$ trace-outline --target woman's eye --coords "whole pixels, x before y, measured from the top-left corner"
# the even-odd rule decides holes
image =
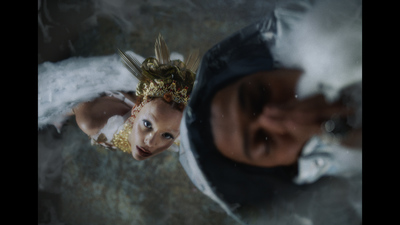
[[[163,136],[164,137],[168,139],[174,139],[174,138],[171,134],[167,133],[164,133]]]
[[[143,120],[143,125],[148,128],[150,128],[148,129],[152,128],[152,124],[148,121],[147,120]]]

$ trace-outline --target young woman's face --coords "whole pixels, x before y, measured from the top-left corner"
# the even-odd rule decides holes
[[[137,115],[133,125],[132,131],[128,139],[131,146],[132,156],[137,160],[143,160],[158,154],[169,148],[180,134],[179,127],[183,113],[173,108],[167,103],[159,98],[157,98],[147,103],[146,103]]]
[[[269,167],[284,165],[290,165],[296,162],[303,146],[312,136],[322,132],[321,127],[322,122],[330,118],[332,114],[339,113],[342,108],[335,105],[328,104],[322,95],[315,96],[306,100],[297,100],[295,92],[297,82],[301,74],[300,70],[281,70],[262,72],[247,76],[221,90],[214,96],[211,106],[211,118],[212,130],[216,146],[221,153],[232,160],[256,166]]]

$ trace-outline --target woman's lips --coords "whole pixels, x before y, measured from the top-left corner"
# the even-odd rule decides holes
[[[138,154],[143,157],[148,157],[152,155],[153,154],[149,151],[139,146],[136,146],[137,151],[138,149]]]

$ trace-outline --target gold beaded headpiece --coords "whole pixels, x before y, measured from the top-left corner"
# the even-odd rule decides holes
[[[164,40],[160,34],[155,43],[155,52],[156,58],[150,57],[144,60],[144,61],[141,65],[136,58],[124,53],[118,49],[119,54],[124,64],[128,69],[139,81],[139,82],[136,88],[136,96],[143,96],[145,100],[148,97],[162,97],[166,94],[170,95],[173,101],[187,105],[194,83],[196,74],[195,73],[199,64],[199,54],[198,50],[189,55],[189,57],[183,62],[180,60],[170,60],[170,55],[169,50]]]

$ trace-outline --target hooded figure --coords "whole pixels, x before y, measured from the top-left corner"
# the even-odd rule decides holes
[[[239,220],[256,224],[261,221],[277,224],[361,224],[361,178],[362,172],[361,155],[362,116],[361,103],[361,59],[361,1],[299,1],[276,9],[264,18],[234,33],[210,49],[202,58],[192,94],[181,123],[180,161],[188,175],[199,190],[215,201],[231,215]],[[236,128],[237,117],[228,117],[232,112],[231,101],[244,102],[239,110],[244,109],[243,105],[255,105],[254,117],[262,116],[268,111],[270,116],[276,111],[275,118],[290,115],[287,105],[272,107],[278,92],[282,92],[286,99],[286,93],[290,93],[290,101],[302,106],[309,98],[327,107],[341,103],[341,111],[334,111],[318,123],[321,132],[310,133],[293,155],[296,161],[273,161],[263,164],[263,155],[253,161],[240,157],[241,152],[230,151],[242,136],[235,136],[231,129],[221,130],[226,143],[221,142],[217,133],[221,131],[215,124],[225,120],[225,127]],[[283,75],[295,85],[290,89],[290,85],[279,86],[274,92],[274,84],[261,86],[263,79],[271,74],[280,79]],[[240,82],[255,85],[241,93],[242,89],[231,89],[230,95],[220,95],[219,92],[234,86],[243,87]],[[260,103],[260,107],[246,97],[254,94]],[[296,76],[293,80],[285,71],[293,71]],[[253,154],[252,149],[239,149],[247,154]],[[213,108],[217,101],[224,105],[218,109]],[[252,75],[258,76],[256,80],[245,80]],[[352,140],[351,144],[344,142],[349,136]],[[271,136],[266,135],[261,137],[269,141]],[[243,130],[251,129],[245,123]],[[228,146],[226,151],[222,151],[222,146]],[[217,113],[225,110],[228,114]],[[284,152],[280,156],[290,155]],[[293,125],[293,129],[301,127]],[[215,100],[222,96],[222,100]]]

